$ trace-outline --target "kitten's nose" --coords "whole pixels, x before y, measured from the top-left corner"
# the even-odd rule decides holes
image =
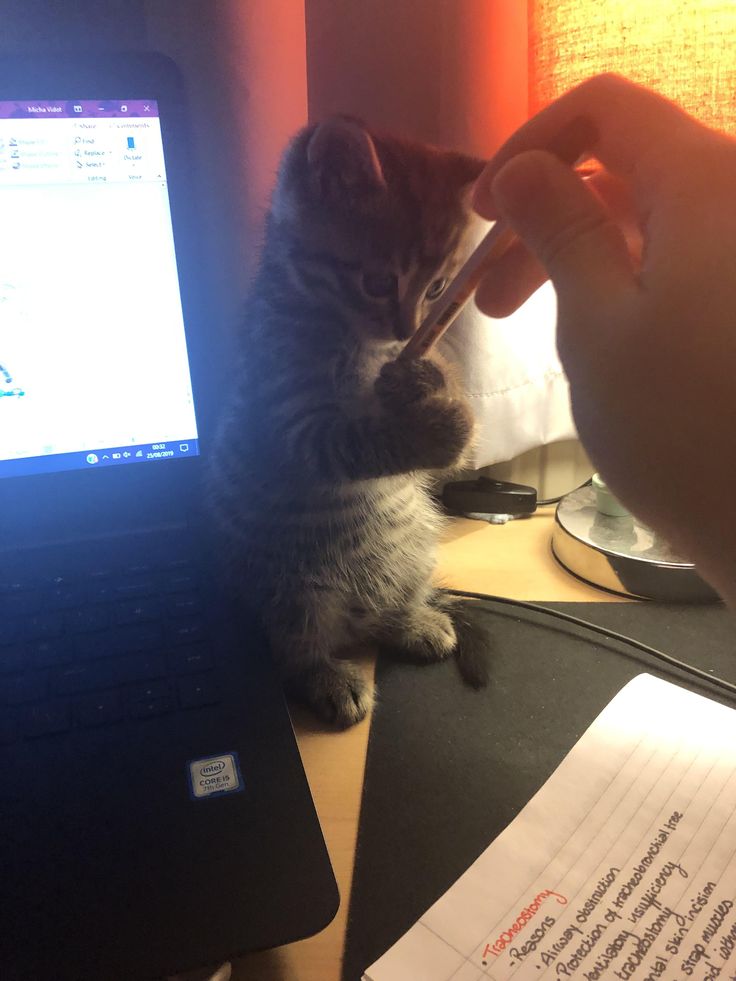
[[[394,324],[394,332],[398,340],[406,340],[410,338],[418,327],[416,310],[412,308],[410,309],[400,309]]]

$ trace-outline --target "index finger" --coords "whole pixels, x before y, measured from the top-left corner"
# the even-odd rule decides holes
[[[630,182],[634,191],[645,191],[653,184],[658,184],[671,165],[674,151],[683,133],[701,125],[676,105],[662,96],[617,75],[607,74],[594,77],[580,84],[541,111],[516,131],[494,156],[478,179],[474,196],[474,207],[486,218],[497,218],[490,191],[494,177],[504,164],[519,153],[533,149],[547,149],[561,130],[581,118],[589,123],[590,132],[596,134],[585,149],[599,159],[610,172]]]

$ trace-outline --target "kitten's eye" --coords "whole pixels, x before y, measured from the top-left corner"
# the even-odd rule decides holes
[[[398,281],[395,275],[387,273],[364,273],[362,282],[363,288],[367,295],[376,298],[388,297],[396,295],[398,291]]]
[[[433,300],[439,297],[444,290],[448,282],[447,278],[440,278],[433,281],[428,288],[425,295],[426,299]]]

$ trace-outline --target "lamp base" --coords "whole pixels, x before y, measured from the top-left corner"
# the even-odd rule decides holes
[[[662,602],[703,603],[720,602],[720,597],[697,573],[693,564],[675,555],[669,545],[632,515],[613,516],[598,511],[595,487],[584,486],[563,497],[556,510],[552,547],[553,555],[563,567],[577,577],[595,586],[635,598],[656,600]]]

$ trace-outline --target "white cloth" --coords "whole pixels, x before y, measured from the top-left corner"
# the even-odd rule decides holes
[[[532,448],[577,436],[570,409],[568,384],[556,352],[555,335],[556,299],[552,286],[547,282],[518,310],[506,319],[492,319],[481,314],[472,300],[440,342],[440,351],[459,365],[462,379],[478,424],[478,435],[469,466],[475,469],[511,459]]]

